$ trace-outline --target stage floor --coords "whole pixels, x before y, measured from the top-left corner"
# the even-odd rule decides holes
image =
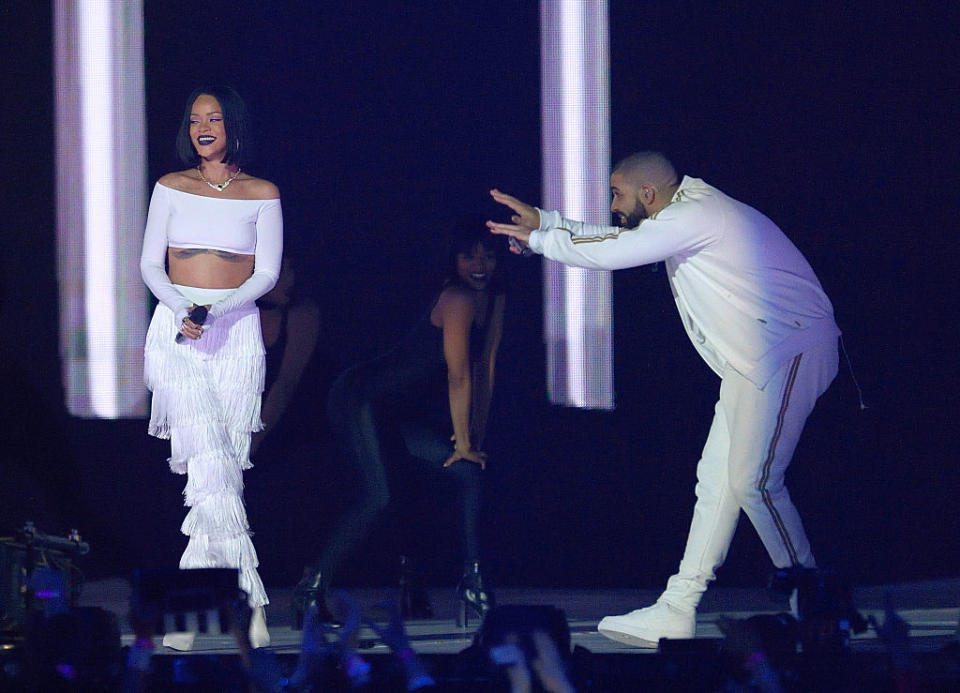
[[[888,593],[896,610],[910,626],[911,648],[917,653],[936,651],[960,636],[960,578],[886,585],[853,587],[853,604],[864,617],[873,616],[882,624],[884,595]],[[497,604],[551,605],[565,610],[574,646],[579,645],[591,652],[639,655],[652,654],[658,650],[631,647],[608,639],[596,631],[597,622],[605,615],[624,613],[652,602],[659,593],[650,590],[608,589],[586,590],[536,588],[497,588]],[[479,622],[474,619],[466,629],[456,627],[454,620],[457,607],[453,588],[428,590],[437,618],[408,621],[407,628],[413,649],[423,655],[449,655],[458,653],[470,645]],[[766,613],[772,614],[788,610],[786,600],[776,601],[765,589],[715,587],[707,592],[697,616],[697,639],[722,638],[717,622],[721,616],[738,619]],[[89,582],[83,586],[79,605],[102,607],[117,614],[124,629],[123,644],[130,644],[133,639],[126,617],[130,586],[128,580],[118,578]],[[271,649],[279,654],[298,653],[302,632],[291,628],[290,598],[293,588],[267,590],[272,601],[266,610],[272,642]],[[230,635],[199,634],[190,654],[233,654],[237,650]],[[851,649],[856,652],[881,652],[884,648],[871,627],[866,632],[852,636]],[[349,591],[365,607],[395,596],[395,590],[364,588]],[[366,655],[388,654],[386,646],[377,642],[375,632],[365,628],[359,636]],[[182,654],[162,647],[158,636],[155,655]]]

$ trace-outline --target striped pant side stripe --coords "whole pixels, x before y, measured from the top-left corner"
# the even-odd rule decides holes
[[[793,565],[798,565],[797,553],[790,536],[782,519],[774,505],[766,485],[769,479],[770,472],[775,456],[777,445],[781,437],[785,415],[789,406],[791,393],[794,386],[802,357],[801,353],[793,359],[784,387],[776,427],[769,446],[767,455],[757,487],[761,494],[764,504],[770,513],[789,554]]]

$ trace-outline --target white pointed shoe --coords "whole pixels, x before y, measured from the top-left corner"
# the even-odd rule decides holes
[[[696,611],[684,611],[664,602],[659,601],[651,606],[633,611],[627,614],[616,616],[607,616],[599,622],[598,631],[606,637],[632,646],[644,648],[657,648],[660,638],[673,639],[689,639],[695,637],[696,627]]]
[[[173,632],[167,633],[163,636],[162,645],[169,648],[180,651],[188,651],[192,649],[196,633],[192,631],[182,631],[180,632]]]
[[[257,607],[252,609],[248,634],[251,649],[268,647],[271,641],[269,632],[266,623],[264,607]]]

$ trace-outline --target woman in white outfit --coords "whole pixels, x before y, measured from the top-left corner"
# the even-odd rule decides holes
[[[282,214],[277,186],[240,171],[247,141],[245,105],[230,87],[207,87],[193,91],[187,102],[177,141],[178,155],[190,168],[163,176],[155,186],[149,208],[140,269],[145,282],[159,301],[148,331],[145,348],[145,382],[153,394],[149,435],[171,439],[170,469],[175,473],[187,475],[184,504],[190,508],[180,530],[190,538],[179,568],[238,568],[240,584],[253,610],[250,627],[251,646],[260,647],[270,644],[263,607],[269,602],[256,568],[258,564],[242,499],[242,470],[250,468],[249,454],[251,433],[262,429],[260,414],[265,365],[256,299],[270,290],[278,279],[282,254]],[[180,649],[190,649],[193,633],[167,635],[163,644]],[[205,307],[209,313],[202,317],[196,307]]]

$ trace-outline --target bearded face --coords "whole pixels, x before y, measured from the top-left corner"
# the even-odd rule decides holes
[[[633,205],[628,209],[614,211],[620,227],[629,229],[636,228],[642,220],[649,216],[639,199],[635,199]]]
[[[641,188],[636,186],[629,181],[619,172],[613,172],[610,179],[612,200],[610,209],[615,218],[618,225],[623,228],[635,228],[644,219],[648,217],[648,212],[640,200]]]

